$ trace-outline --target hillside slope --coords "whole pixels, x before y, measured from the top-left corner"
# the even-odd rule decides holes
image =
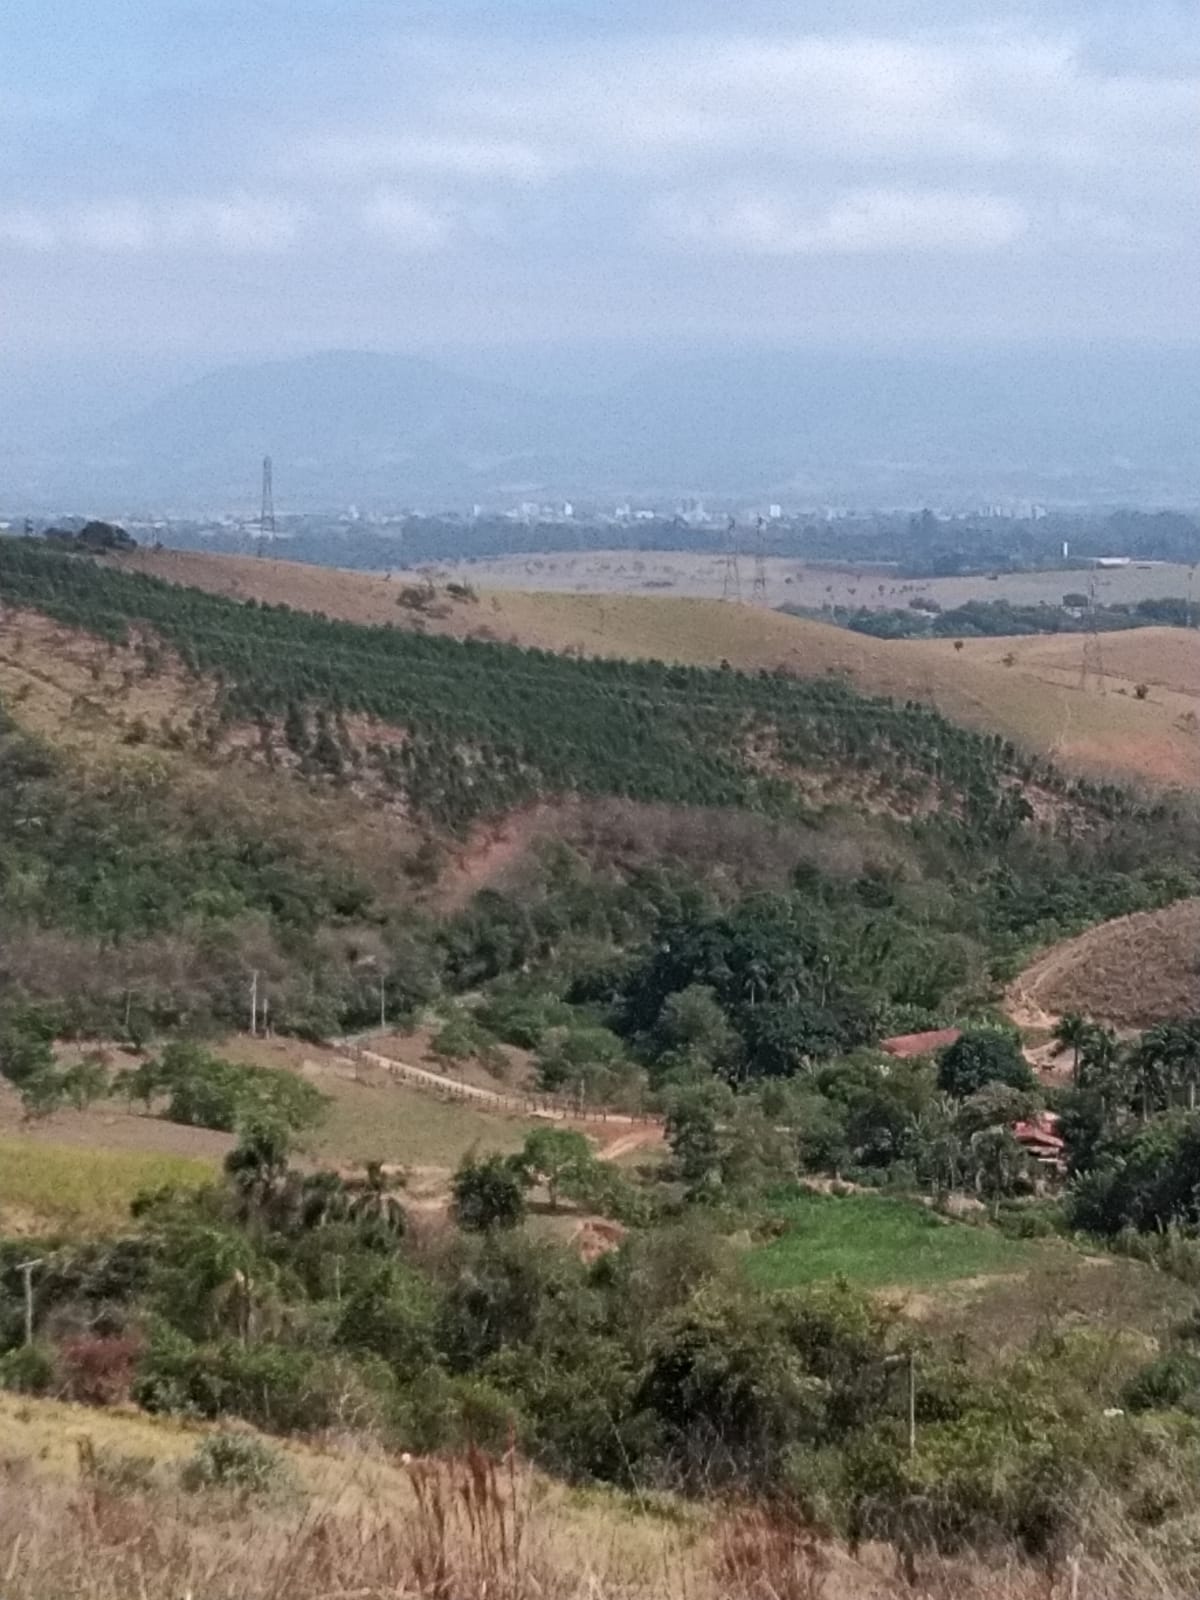
[[[1008,992],[1009,1009],[1018,1020],[1039,1024],[1072,1012],[1121,1028],[1145,1029],[1161,1021],[1200,1014],[1200,900],[1190,899],[1164,909],[1138,913],[1106,923],[1050,949],[1019,976]]]
[[[930,704],[955,721],[1016,740],[1076,771],[1121,781],[1200,789],[1200,637],[1169,629],[1148,629],[1104,639],[1105,682],[1080,687],[1081,644],[1077,636],[966,640],[960,652],[951,640],[884,642],[818,622],[719,601],[677,597],[496,591],[481,594],[476,603],[451,600],[440,592],[430,612],[413,611],[398,603],[409,577],[376,577],[278,560],[141,549],[119,560],[123,567],[215,594],[293,607],[355,622],[385,623],[458,638],[496,639],[557,652],[624,658],[653,658],[690,665],[729,665],[749,671],[782,669],[801,678],[843,674],[864,692]],[[1150,686],[1146,700],[1134,697],[1139,682]]]
[[[455,641],[396,629],[361,627],[277,607],[245,605],[27,544],[0,545],[0,598],[117,645],[140,637],[147,676],[164,671],[163,646],[188,670],[218,679],[217,735],[232,722],[249,727],[270,764],[290,761],[389,790],[412,815],[454,830],[552,795],[618,795],[637,801],[737,807],[796,816],[834,802],[958,820],[980,837],[1007,834],[1022,818],[1077,805],[1076,786],[1004,743],[964,732],[922,706],[865,698],[828,675],[800,680],[787,671],[750,675],[646,660],[574,660],[494,642]],[[1127,808],[1127,797],[1096,791],[1083,804]]]

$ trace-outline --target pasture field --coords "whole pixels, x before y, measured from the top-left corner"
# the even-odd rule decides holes
[[[215,1164],[182,1156],[57,1145],[16,1136],[0,1137],[0,1232],[7,1236],[50,1231],[84,1236],[112,1231],[128,1220],[130,1203],[139,1192],[165,1186],[196,1187],[215,1178]]]
[[[903,607],[912,596],[927,596],[946,610],[974,600],[1006,600],[1016,604],[1060,603],[1063,593],[1087,589],[1091,572],[1055,570],[939,578],[905,578],[885,568],[814,562],[767,556],[764,567],[769,605],[814,607],[833,605],[878,609]],[[721,599],[726,585],[726,562],[720,554],[664,551],[593,550],[542,554],[516,554],[491,561],[444,563],[435,572],[482,589],[653,595]],[[1108,605],[1188,593],[1192,570],[1187,565],[1150,562],[1096,571],[1097,600]],[[749,597],[754,569],[752,552],[744,548],[738,558],[742,592]]]
[[[384,1069],[351,1062],[337,1051],[286,1038],[258,1039],[236,1034],[221,1041],[215,1051],[229,1061],[296,1071],[328,1098],[322,1121],[299,1140],[303,1154],[314,1161],[336,1165],[359,1165],[371,1160],[403,1165],[454,1169],[469,1151],[511,1153],[520,1148],[535,1122],[490,1109],[485,1105],[440,1098],[436,1092],[399,1081]],[[392,1053],[417,1065],[424,1065],[419,1044],[400,1037]]]
[[[789,1224],[782,1236],[750,1255],[747,1265],[753,1279],[763,1287],[774,1289],[792,1288],[840,1275],[856,1286],[871,1289],[895,1288],[929,1289],[959,1280],[1023,1272],[1037,1258],[1036,1246],[1011,1240],[990,1228],[945,1220],[917,1202],[864,1194],[837,1196],[795,1191],[778,1197],[771,1209]]]
[[[980,1361],[993,1361],[1000,1352],[1019,1350],[1051,1331],[1085,1327],[1112,1341],[1155,1342],[1191,1312],[1195,1292],[1178,1279],[1133,1260],[1109,1254],[1093,1254],[1064,1239],[1013,1240],[991,1227],[943,1219],[916,1201],[860,1193],[836,1196],[795,1191],[777,1197],[772,1209],[790,1225],[784,1235],[749,1255],[746,1266],[754,1283],[769,1289],[793,1289],[841,1275],[856,1287],[882,1293],[910,1321],[937,1339],[958,1338]]]

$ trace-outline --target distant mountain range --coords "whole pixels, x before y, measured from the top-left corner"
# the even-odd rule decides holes
[[[1200,351],[1011,351],[966,357],[792,353],[652,362],[637,378],[595,394],[543,395],[410,356],[336,352],[223,369],[167,392],[114,423],[0,451],[0,507],[93,512],[248,512],[254,505],[260,458],[273,455],[280,508],[318,510],[344,506],[435,509],[548,498],[665,500],[678,495],[860,505],[976,504],[1020,498],[1051,503],[1195,504],[1200,498]]]

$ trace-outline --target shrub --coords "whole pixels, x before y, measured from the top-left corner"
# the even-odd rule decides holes
[[[26,1394],[42,1395],[52,1391],[56,1387],[57,1370],[54,1351],[44,1345],[35,1343],[21,1346],[0,1355],[0,1388]]]
[[[492,1155],[479,1160],[469,1155],[460,1166],[453,1179],[454,1210],[459,1226],[467,1231],[482,1232],[515,1228],[524,1220],[526,1176],[519,1162],[497,1155]]]
[[[1168,1353],[1147,1365],[1126,1387],[1123,1397],[1126,1407],[1133,1412],[1182,1408],[1194,1411],[1200,1401],[1200,1355],[1182,1350]]]
[[[391,1378],[381,1363],[355,1362],[311,1350],[294,1349],[278,1344],[251,1346],[229,1343],[193,1346],[180,1339],[157,1343],[142,1361],[134,1388],[134,1398],[148,1410],[181,1413],[211,1419],[232,1415],[271,1432],[310,1432],[333,1427],[373,1427],[380,1420],[384,1401],[390,1398]]]
[[[134,1335],[97,1336],[93,1334],[83,1334],[64,1341],[59,1348],[59,1365],[62,1391],[65,1397],[80,1403],[97,1406],[123,1404],[129,1399],[143,1343]]]
[[[205,1437],[179,1471],[181,1486],[189,1491],[217,1488],[237,1489],[248,1494],[260,1495],[275,1492],[290,1485],[291,1469],[278,1450],[252,1435],[231,1431],[222,1431]]]
[[[966,1032],[942,1052],[938,1066],[938,1088],[959,1098],[967,1098],[989,1083],[998,1082],[1020,1089],[1032,1088],[1037,1081],[1022,1054],[1016,1036],[1010,1032],[991,1029],[979,1029]]]
[[[254,1121],[273,1121],[293,1131],[309,1127],[320,1118],[325,1099],[312,1085],[286,1071],[229,1063],[184,1040],[169,1044],[158,1062],[146,1062],[131,1076],[130,1091],[150,1104],[159,1095],[167,1096],[166,1117],[184,1125],[231,1132]]]

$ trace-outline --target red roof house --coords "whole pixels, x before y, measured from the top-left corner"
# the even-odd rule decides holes
[[[961,1036],[961,1029],[948,1028],[893,1037],[882,1041],[881,1048],[888,1054],[901,1059],[913,1058],[933,1053],[955,1043]]]

